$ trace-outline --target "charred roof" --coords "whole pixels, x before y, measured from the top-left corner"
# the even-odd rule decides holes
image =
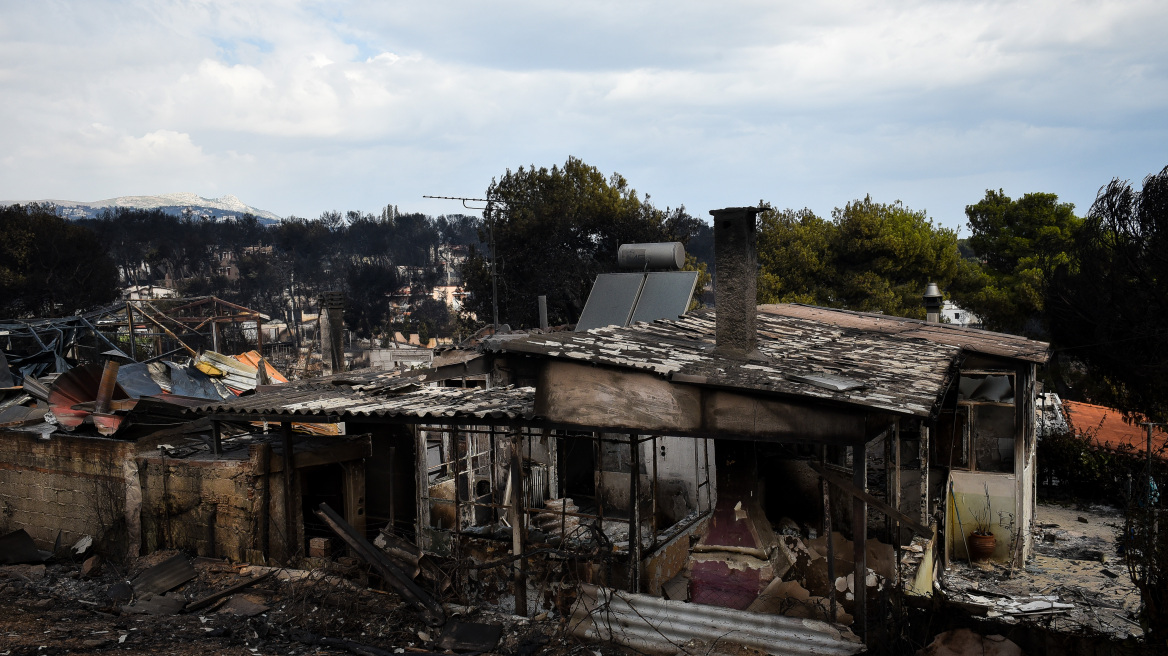
[[[757,348],[763,359],[730,358],[715,351],[715,313],[711,310],[700,310],[676,319],[642,323],[625,328],[612,326],[583,332],[533,335],[517,339],[487,340],[483,348],[499,353],[518,353],[654,372],[675,382],[814,399],[915,416],[933,415],[957,367],[962,347],[907,335],[838,326],[824,321],[759,311]]]

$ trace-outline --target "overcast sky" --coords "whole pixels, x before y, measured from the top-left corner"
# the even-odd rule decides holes
[[[482,196],[493,177],[522,165],[551,166],[575,155],[606,173],[618,172],[660,206],[682,206],[705,218],[710,208],[768,202],[780,207],[808,207],[822,215],[866,193],[885,203],[899,199],[953,228],[964,223],[963,208],[994,187],[1014,196],[1033,191],[1054,192],[1085,213],[1099,187],[1114,177],[1140,179],[1168,164],[1168,2],[950,1],[809,2],[753,1],[632,3],[524,1],[422,2],[300,2],[285,0],[71,2],[0,0],[0,199],[93,200],[186,191],[212,198],[232,193],[248,204],[280,214],[314,217],[329,209],[375,211],[387,204],[434,214],[460,211],[457,203],[422,200],[423,194]]]

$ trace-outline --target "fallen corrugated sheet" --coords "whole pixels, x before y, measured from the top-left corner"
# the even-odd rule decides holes
[[[178,554],[146,570],[140,574],[131,582],[135,595],[141,596],[150,593],[157,595],[164,593],[196,577],[196,571],[188,558],[182,554]]]
[[[761,650],[770,654],[848,655],[857,653],[865,649],[858,639],[845,630],[821,621],[755,613],[662,599],[647,595],[627,593],[590,585],[580,585],[580,596],[574,606],[569,626],[573,634],[582,638],[615,642],[639,650],[652,653],[677,653],[683,644],[696,639],[711,647],[716,643],[733,643]]]
[[[936,411],[942,395],[956,369],[960,347],[874,332],[839,328],[819,321],[758,313],[758,350],[766,359],[759,361],[729,358],[715,351],[715,316],[712,310],[699,310],[675,320],[662,320],[625,327],[612,326],[581,332],[532,335],[526,337],[485,339],[483,347],[486,351],[521,353],[654,372],[679,383],[820,399],[907,415],[929,416]]]
[[[230,356],[223,355],[212,351],[203,351],[195,362],[195,367],[200,371],[210,376],[221,379],[226,386],[235,391],[241,391],[255,389],[257,383],[256,378],[258,372],[257,368],[245,362],[241,362]]]
[[[220,403],[213,403],[197,407],[197,411],[207,413],[238,414],[244,419],[248,415],[322,416],[340,419],[348,417],[381,417],[507,419],[528,418],[532,413],[535,391],[532,387],[460,388],[424,387],[395,396],[376,396],[341,387],[330,389],[303,389],[290,386],[287,390],[274,391]]]
[[[261,356],[257,351],[253,350],[244,353],[231,356],[235,360],[248,365],[254,368],[258,373],[259,363]],[[279,383],[289,383],[288,379],[271,365],[266,359],[264,362],[267,375],[272,384]]]

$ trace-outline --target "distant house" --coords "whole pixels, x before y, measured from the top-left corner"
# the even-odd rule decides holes
[[[970,328],[982,328],[983,324],[982,319],[977,315],[959,306],[951,301],[945,301],[943,305],[941,313],[943,322]]]

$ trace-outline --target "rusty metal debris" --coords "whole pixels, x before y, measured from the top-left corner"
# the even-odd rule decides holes
[[[180,585],[196,577],[196,572],[189,558],[182,554],[177,554],[146,570],[132,580],[131,584],[136,595],[153,594],[157,595],[165,593]]]

